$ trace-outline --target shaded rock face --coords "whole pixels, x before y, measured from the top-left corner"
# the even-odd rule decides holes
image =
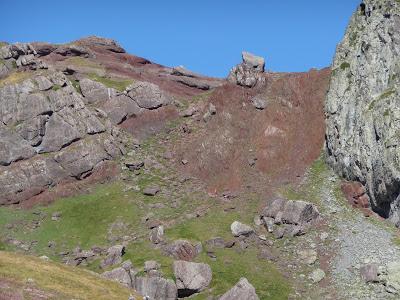
[[[325,107],[326,121],[326,142],[327,160],[337,173],[351,181],[358,181],[365,185],[370,198],[372,208],[383,216],[391,218],[395,223],[400,224],[399,210],[400,202],[398,197],[400,189],[400,138],[398,134],[400,127],[399,91],[400,83],[400,63],[398,59],[400,51],[400,2],[392,0],[364,0],[352,17],[344,38],[338,46],[332,68],[332,77]]]
[[[258,300],[259,298],[256,293],[255,288],[250,284],[246,278],[241,278],[237,284],[230,290],[220,297],[219,300],[242,300],[246,299],[247,300]]]
[[[253,87],[264,82],[265,80],[262,74],[264,71],[265,62],[263,58],[259,57],[247,52],[242,52],[242,58],[243,62],[240,64],[232,68],[227,79],[231,82],[245,87]]]

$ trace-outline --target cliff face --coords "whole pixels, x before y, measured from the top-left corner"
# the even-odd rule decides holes
[[[399,224],[399,215],[400,202],[397,198],[400,191],[400,75],[400,1],[390,0],[364,0],[353,15],[342,42],[338,45],[334,61],[331,81],[325,107],[327,129],[326,130],[326,145],[328,161],[335,171],[347,179],[359,181],[365,185],[369,193],[372,207],[375,211]]]

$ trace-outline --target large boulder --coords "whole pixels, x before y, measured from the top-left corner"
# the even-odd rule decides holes
[[[246,278],[241,278],[238,283],[227,292],[218,299],[221,300],[259,300],[259,298],[256,293],[255,288],[250,284]]]
[[[250,53],[246,52],[242,52],[242,63],[232,68],[228,76],[228,80],[233,83],[246,87],[253,87],[257,85],[265,82],[265,79],[263,75],[265,64],[264,58],[256,56]]]
[[[278,223],[282,223],[298,225],[309,223],[318,219],[319,215],[318,210],[314,204],[308,202],[302,201],[295,201],[283,199],[278,198],[269,203],[264,209],[261,215],[263,217],[269,217],[275,219]]]
[[[127,88],[128,96],[134,100],[140,108],[149,109],[154,109],[158,108],[163,105],[168,104],[172,100],[162,91],[161,91],[159,87],[155,84],[147,82],[136,81]]]
[[[81,80],[80,79],[79,83],[82,94],[83,94],[85,103],[91,104],[97,102],[105,101],[108,100],[116,94],[115,90],[111,88],[108,88],[102,84],[96,81],[86,78],[85,78]]]
[[[150,300],[176,300],[178,293],[177,288],[175,284],[171,279],[167,279],[160,277],[136,277],[134,281],[133,287],[137,292],[146,297]]]
[[[384,217],[390,217],[395,224],[400,225],[400,200],[399,196],[400,186],[400,138],[399,134],[400,128],[400,75],[400,64],[398,58],[400,51],[400,3],[395,0],[382,1],[378,0],[364,0],[353,15],[344,37],[338,46],[332,68],[332,76],[325,106],[326,122],[326,150],[328,158],[328,162],[338,174],[351,181],[358,181],[365,185],[369,194],[372,208]]]
[[[212,278],[212,272],[210,266],[206,264],[202,263],[198,263],[183,261],[175,261],[173,264],[173,269],[176,280],[176,284],[178,289],[178,297],[187,297],[191,295],[202,291],[208,287],[211,282]]]

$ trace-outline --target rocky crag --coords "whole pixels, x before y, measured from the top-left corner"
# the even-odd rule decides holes
[[[399,99],[400,83],[399,78],[400,66],[398,57],[400,52],[400,1],[364,0],[352,17],[343,40],[338,46],[332,69],[332,76],[325,107],[327,124],[326,137],[326,146],[329,164],[334,168],[337,173],[351,181],[358,181],[365,185],[372,209],[384,217],[389,217],[395,224],[400,225],[399,206],[400,177],[399,126]]]

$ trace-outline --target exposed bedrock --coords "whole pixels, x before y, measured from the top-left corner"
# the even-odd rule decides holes
[[[400,200],[399,196],[400,190],[400,83],[400,2],[393,0],[364,0],[352,17],[344,38],[338,46],[332,68],[332,76],[325,107],[327,129],[326,130],[326,142],[327,160],[337,173],[350,181],[358,181],[365,185],[369,195],[372,208],[384,217],[388,217],[400,226]]]

